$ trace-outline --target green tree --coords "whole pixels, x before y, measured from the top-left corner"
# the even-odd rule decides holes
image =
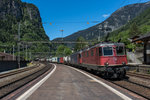
[[[84,38],[81,36],[77,38],[76,42],[77,42],[79,43],[76,43],[75,48],[75,49],[73,50],[78,51],[84,48],[84,46],[85,48],[87,44],[84,42],[86,42]],[[81,42],[81,43],[80,44],[80,42]],[[83,43],[82,44],[82,42],[83,42]]]
[[[70,48],[66,47],[64,51],[66,57],[67,56],[68,56],[72,54],[72,50]]]
[[[129,33],[131,36],[138,35],[141,33],[141,32],[136,23],[135,22],[130,26]]]
[[[148,31],[147,25],[146,27],[145,25],[142,29],[142,33],[147,33]]]
[[[60,47],[59,45],[56,51],[56,56],[63,56],[64,54],[64,50],[65,46],[64,45],[60,45]]]
[[[68,56],[69,55],[72,53],[71,49],[63,45],[59,45],[56,51],[56,56],[60,57],[64,56]]]

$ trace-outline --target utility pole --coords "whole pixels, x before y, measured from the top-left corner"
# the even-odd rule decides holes
[[[104,32],[105,34],[109,32],[106,30],[108,25],[108,22],[105,22],[104,27],[105,32],[104,30]]]
[[[28,55],[27,46],[26,44],[26,61],[28,59]]]
[[[30,51],[30,62],[32,57],[31,53]]]
[[[99,31],[98,42],[100,42],[100,29]]]
[[[99,30],[98,42],[100,42],[101,35],[100,34],[100,33],[102,29],[102,25],[101,27],[100,25]]]
[[[14,44],[13,47],[13,62],[15,60],[14,55]]]
[[[62,43],[63,41],[63,34],[64,30],[63,29],[59,31],[63,32],[62,33]]]
[[[25,57],[24,50],[25,52],[25,48],[24,44],[22,45],[23,51],[23,59]]]
[[[18,68],[20,68],[20,23],[19,21],[18,28]]]

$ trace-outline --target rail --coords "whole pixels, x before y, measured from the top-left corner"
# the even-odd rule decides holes
[[[49,70],[52,66],[46,66],[39,68],[37,67],[36,71],[34,68],[34,71],[29,71],[29,73],[25,75],[19,76],[21,75],[16,76],[17,79],[16,80],[12,80],[12,81],[8,83],[4,83],[6,84],[0,86],[0,99],[4,98],[5,97],[15,91],[23,86],[28,83],[39,77],[41,75],[42,75]]]
[[[30,70],[39,66],[39,65],[36,64],[36,65],[29,67],[27,67],[15,70],[10,71],[5,73],[1,73],[0,75],[0,79],[3,78],[13,75],[23,72]]]
[[[150,98],[150,93],[149,95],[150,91],[150,87],[145,86],[131,81],[127,80],[122,80],[118,81],[109,81],[112,83],[127,90],[132,92],[138,95],[140,95],[140,96],[145,98],[149,100]]]
[[[141,78],[150,80],[150,75],[146,74],[139,73],[133,72],[127,72],[128,77],[129,76],[133,76]]]

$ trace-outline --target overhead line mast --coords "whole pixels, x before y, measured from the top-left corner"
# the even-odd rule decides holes
[[[20,25],[21,25],[19,21],[18,28],[18,68],[20,68]]]

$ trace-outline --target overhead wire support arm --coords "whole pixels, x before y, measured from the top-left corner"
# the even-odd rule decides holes
[[[52,44],[50,43],[59,44],[64,43],[68,44],[66,43],[71,44],[73,44],[80,43],[78,44],[82,43],[86,43],[84,44],[88,43],[92,43],[90,42],[79,42],[67,41],[49,41],[51,42],[45,41],[30,41],[32,42],[28,41],[30,42],[24,41],[22,41],[22,43],[26,43],[30,44],[37,43],[42,43],[49,44],[47,43]]]

